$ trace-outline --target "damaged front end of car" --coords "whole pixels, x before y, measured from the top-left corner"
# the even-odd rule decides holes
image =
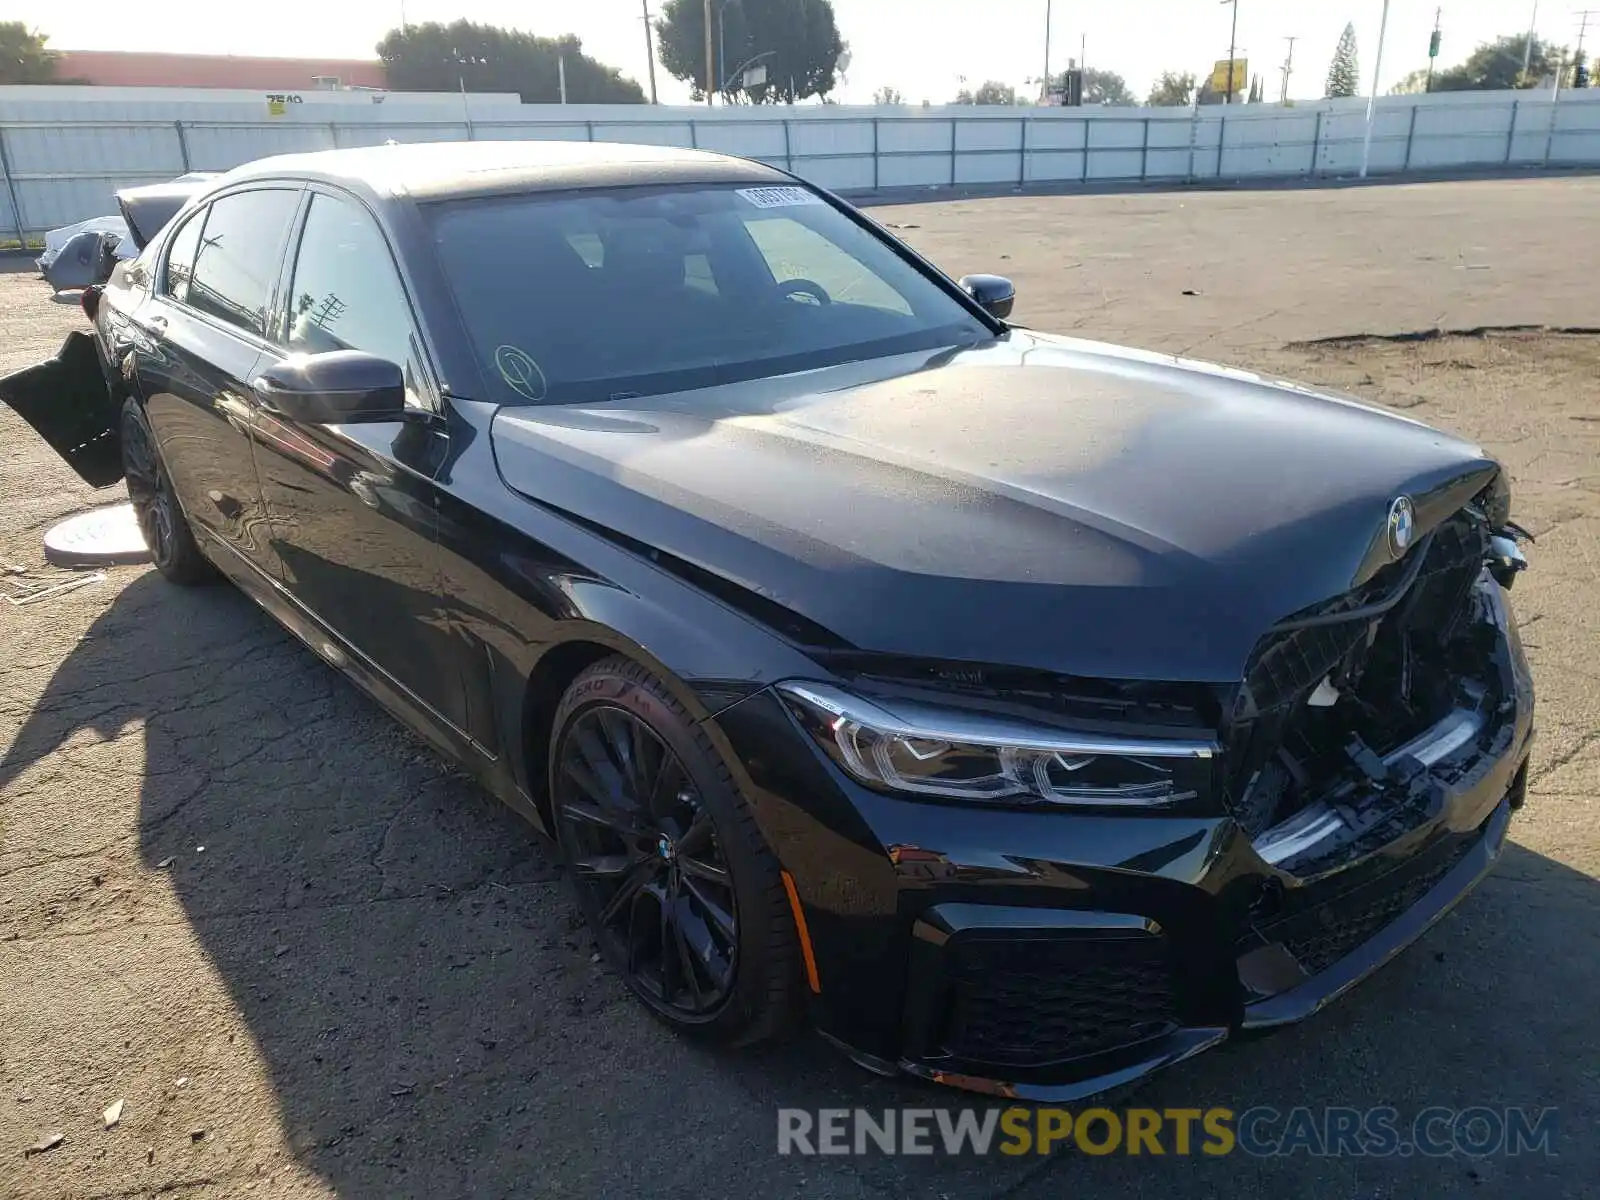
[[[802,896],[819,897],[808,919],[818,935],[819,1025],[861,1062],[991,1094],[1054,1101],[1078,1099],[1133,1080],[1243,1031],[1306,1018],[1408,946],[1473,888],[1501,854],[1512,810],[1522,804],[1533,731],[1532,682],[1504,592],[1525,564],[1497,481],[1426,529],[1352,591],[1293,616],[1263,633],[1237,684],[1113,683],[935,663],[912,667],[830,655],[840,687],[790,689],[796,721],[841,770],[830,773],[887,855],[890,878],[858,872],[841,907],[839,869],[796,872]],[[1068,777],[1091,775],[1087,753],[1058,755],[1031,794],[980,805],[939,803],[949,772],[993,788],[997,773],[979,742],[1047,747],[1042,722],[1082,740],[1096,728],[1107,742],[1097,763],[1118,790],[1110,802]],[[822,775],[785,765],[786,783],[761,775],[756,787],[814,800],[828,788]],[[717,719],[741,743],[761,704],[751,700]],[[903,966],[882,955],[864,962],[860,945],[890,946],[907,927],[912,937]],[[1042,752],[1000,749],[994,761],[1029,766]],[[1166,791],[1134,797],[1158,765]],[[952,713],[967,731],[995,721],[963,749]],[[906,785],[948,759],[938,784]],[[1137,737],[1142,745],[1104,758],[1107,746]]]
[[[1379,849],[1438,816],[1450,792],[1481,758],[1498,758],[1516,726],[1519,704],[1532,705],[1526,666],[1503,592],[1527,564],[1515,542],[1526,534],[1503,518],[1496,525],[1483,498],[1441,522],[1404,556],[1378,573],[1365,586],[1278,624],[1254,651],[1223,737],[1232,813],[1266,863],[1301,876],[1322,874]]]

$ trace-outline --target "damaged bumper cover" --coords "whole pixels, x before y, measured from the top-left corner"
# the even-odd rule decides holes
[[[1458,685],[1458,704],[1388,753],[1357,761],[1310,804],[1269,829],[1251,832],[1233,818],[1179,813],[1127,815],[929,805],[860,787],[817,756],[780,752],[789,716],[769,691],[721,713],[716,722],[749,768],[759,819],[774,835],[804,903],[817,965],[816,1023],[862,1065],[1003,1097],[1067,1102],[1120,1086],[1244,1031],[1295,1022],[1315,1012],[1416,940],[1481,880],[1502,852],[1511,811],[1522,803],[1533,730],[1533,696],[1527,665],[1501,590],[1484,571],[1471,586],[1471,634],[1489,653]],[[818,823],[804,814],[828,811],[842,818]]]

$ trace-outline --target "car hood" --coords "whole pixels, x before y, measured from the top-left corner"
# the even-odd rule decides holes
[[[1015,331],[981,348],[857,364],[689,393],[592,405],[501,408],[492,422],[496,459],[506,484],[528,498],[714,575],[722,595],[754,594],[795,613],[861,651],[1028,667],[1103,678],[1236,681],[1256,641],[1272,622],[1353,587],[1390,560],[1385,524],[1396,497],[1412,497],[1421,534],[1491,481],[1497,465],[1474,446],[1410,420],[1250,373],[1115,347]]]

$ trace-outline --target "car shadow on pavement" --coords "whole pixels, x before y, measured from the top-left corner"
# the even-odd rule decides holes
[[[1141,1190],[1159,1178],[1163,1195],[1212,1195],[1231,1172],[1266,1192],[1322,1181],[1328,1194],[1426,1194],[1436,1182],[1501,1185],[1474,1194],[1522,1195],[1546,1183],[1550,1160],[1222,1161],[1178,1165],[1141,1159],[778,1158],[777,1108],[963,1105],[962,1095],[871,1077],[807,1034],[766,1053],[717,1054],[671,1035],[650,1020],[602,966],[547,850],[520,820],[451,768],[230,588],[175,589],[150,571],[131,582],[60,666],[0,765],[0,785],[57,753],[65,770],[98,739],[139,744],[136,846],[143,870],[164,873],[266,1072],[289,1153],[345,1198],[604,1194],[721,1195],[760,1188],[763,1194],[1058,1194],[1067,1187]],[[1126,1101],[1157,1108],[1274,1105],[1561,1105],[1563,1130],[1594,1127],[1597,1036],[1587,1009],[1600,989],[1600,896],[1590,878],[1513,844],[1487,884],[1413,949],[1326,1014],[1269,1038],[1237,1043],[1177,1069]],[[234,1167],[241,1175],[273,1157],[269,1129]],[[1569,1137],[1565,1168],[1590,1151]],[[226,1106],[208,1120],[226,1134]],[[171,1038],[194,1040],[176,1017]]]

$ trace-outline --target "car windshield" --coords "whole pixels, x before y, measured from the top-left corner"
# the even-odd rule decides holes
[[[487,377],[504,403],[591,402],[684,390],[920,350],[970,344],[994,336],[988,326],[878,236],[803,186],[628,188],[457,200],[427,208],[443,268]]]

